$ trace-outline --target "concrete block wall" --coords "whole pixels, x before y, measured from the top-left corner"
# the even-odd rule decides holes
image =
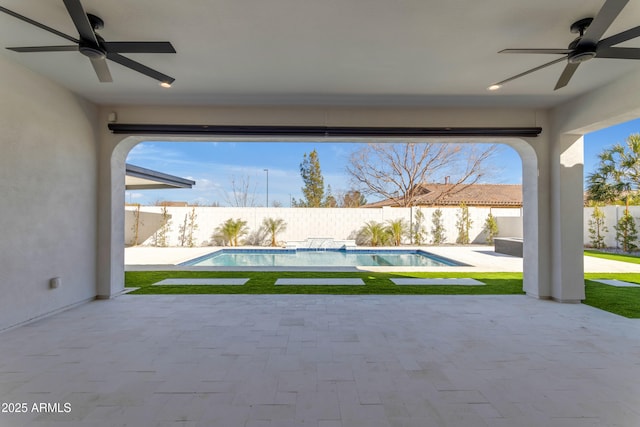
[[[195,242],[197,246],[210,244],[213,231],[229,218],[245,220],[250,233],[259,229],[265,218],[281,218],[287,223],[286,231],[278,235],[278,239],[283,242],[301,240],[312,238],[354,239],[358,231],[369,221],[384,222],[403,218],[408,225],[419,208],[271,208],[195,207],[197,217],[196,222],[198,229],[194,232]],[[507,216],[520,218],[521,209],[470,208],[472,223],[470,238],[475,243],[485,243],[484,223],[490,211],[497,217]],[[168,240],[170,246],[179,246],[179,228],[193,207],[168,207],[168,212],[171,216],[171,223]],[[151,236],[149,227],[158,226],[157,219],[162,210],[160,206],[143,206],[141,210],[141,216],[144,226],[139,228],[145,232],[140,232],[140,236]],[[444,224],[447,234],[447,243],[455,243],[457,236],[456,222],[459,208],[442,208]],[[133,212],[136,208],[129,205],[126,209],[125,242],[130,245],[133,240]],[[421,208],[425,217],[424,226],[430,234],[431,224],[431,217],[436,208]],[[149,238],[141,243],[146,246],[151,244],[153,239]],[[429,233],[427,241],[432,239]]]

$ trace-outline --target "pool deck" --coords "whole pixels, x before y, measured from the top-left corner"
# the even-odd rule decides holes
[[[443,272],[448,271],[471,272],[522,272],[523,264],[522,258],[496,253],[491,246],[477,245],[462,246],[448,245],[446,246],[402,247],[398,249],[420,249],[442,257],[448,258],[470,265],[457,267],[357,267],[293,267],[289,268],[277,267],[204,267],[180,266],[178,264],[223,248],[217,247],[196,247],[192,248],[176,247],[159,248],[142,246],[125,248],[125,271],[173,270],[189,270],[248,271],[356,271],[360,270],[386,272],[403,271]],[[640,273],[640,264],[625,263],[598,258],[585,256],[584,261],[585,273],[611,273]],[[376,249],[364,247],[360,249]],[[241,247],[245,249],[252,247]]]

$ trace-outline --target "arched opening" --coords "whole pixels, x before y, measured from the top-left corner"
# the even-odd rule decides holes
[[[537,197],[538,191],[538,165],[536,153],[532,146],[523,138],[498,138],[490,140],[486,138],[472,138],[465,140],[458,138],[449,138],[433,140],[422,138],[412,138],[410,142],[431,142],[502,143],[514,149],[521,158],[522,167],[524,227],[525,242],[524,246],[525,266],[525,283],[524,287],[528,294],[538,297],[547,297],[540,290],[538,271],[539,267],[537,258],[538,238],[537,227],[538,219],[537,215],[538,209]],[[126,203],[125,191],[123,178],[127,154],[135,145],[145,140],[151,140],[161,142],[197,141],[202,142],[220,142],[227,141],[240,142],[263,143],[274,142],[266,138],[233,138],[189,137],[179,136],[159,137],[129,136],[119,142],[113,152],[111,165],[112,189],[112,198],[114,205],[113,214],[119,217],[123,216],[121,207]],[[358,138],[295,138],[297,142],[303,141],[316,143],[331,142],[390,142],[389,138],[369,138],[365,141]],[[124,225],[124,219],[114,217],[112,224],[112,242],[118,241],[118,247],[124,247],[123,235]],[[115,270],[124,271],[124,252],[113,247]],[[115,274],[111,282],[117,283],[116,288],[121,287]],[[286,137],[279,140],[290,140],[286,143],[296,143]]]

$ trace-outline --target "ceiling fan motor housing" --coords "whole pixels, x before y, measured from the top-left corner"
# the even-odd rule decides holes
[[[106,50],[99,46],[93,45],[95,44],[84,42],[86,41],[81,41],[79,45],[79,50],[82,54],[91,59],[102,59],[106,58]]]
[[[570,52],[567,57],[569,63],[577,64],[593,59],[596,55],[596,45],[589,45],[587,46],[583,46]]]
[[[584,45],[580,45],[580,41],[582,40],[582,37],[578,37],[567,47],[572,50],[567,56],[568,62],[574,64],[578,64],[592,59],[596,56],[597,48],[596,44],[591,43]]]

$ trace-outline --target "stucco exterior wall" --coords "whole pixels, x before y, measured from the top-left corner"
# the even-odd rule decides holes
[[[96,113],[95,107],[64,89],[18,65],[9,62],[0,56],[0,141],[0,231],[0,330],[34,319],[95,297],[97,226],[96,190],[97,186]],[[60,276],[61,284],[57,289],[49,289],[49,279]]]

